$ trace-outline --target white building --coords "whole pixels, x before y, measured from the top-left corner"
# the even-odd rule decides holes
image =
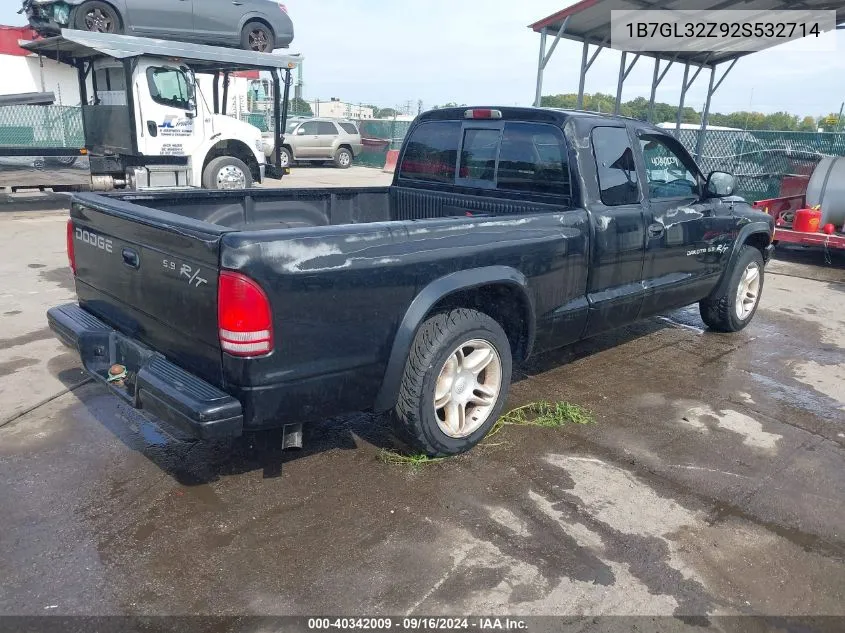
[[[77,74],[75,69],[47,58],[39,57],[19,47],[18,42],[22,40],[30,40],[35,38],[35,34],[29,29],[25,27],[0,26],[0,67],[3,73],[3,80],[0,84],[0,95],[34,92],[54,92],[57,105],[80,105]]]
[[[332,98],[327,101],[316,100],[308,102],[315,117],[333,118],[340,119],[374,119],[374,108],[342,102],[337,98]]]

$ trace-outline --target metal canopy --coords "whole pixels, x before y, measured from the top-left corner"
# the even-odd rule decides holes
[[[293,69],[304,60],[301,56],[257,52],[196,44],[131,36],[63,29],[61,36],[21,43],[21,47],[34,53],[73,65],[80,60],[88,60],[105,56],[118,59],[127,59],[143,56],[177,59],[197,72],[261,70]]]
[[[564,38],[609,48],[611,31],[610,18],[612,10],[700,10],[704,16],[715,10],[738,10],[759,11],[762,19],[770,10],[837,11],[837,24],[845,23],[845,2],[829,0],[740,0],[665,0],[583,0],[529,26],[537,33],[557,34],[566,21],[566,27],[560,35]],[[669,52],[641,53],[646,56],[687,64],[711,67],[747,55],[748,51],[713,52],[697,50],[701,45],[694,40],[689,40],[682,51]]]
[[[611,10],[700,10],[703,15],[716,10],[740,10],[759,11],[763,18],[769,11],[794,9],[820,11],[836,11],[836,23],[839,30],[845,22],[845,2],[828,0],[705,0],[695,0],[693,8],[689,0],[582,0],[529,26],[541,36],[534,106],[540,106],[544,71],[561,38],[582,42],[582,47],[577,108],[583,108],[586,75],[599,53],[611,45]],[[733,51],[715,52],[699,50],[701,45],[690,39],[682,50],[675,52],[637,52],[628,64],[629,52],[622,51],[616,91],[615,114],[619,114],[624,83],[636,63],[643,57],[655,59],[647,120],[652,123],[656,90],[674,63],[684,64],[684,74],[676,122],[676,134],[680,131],[686,94],[704,68],[710,71],[709,84],[701,124],[701,129],[695,154],[700,157],[712,97],[740,58],[752,53],[748,51]],[[728,65],[717,80],[717,67],[723,64]],[[548,35],[554,37],[551,47],[546,48]],[[694,71],[690,78],[691,67]]]

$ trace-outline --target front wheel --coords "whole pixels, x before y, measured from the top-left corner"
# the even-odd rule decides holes
[[[249,22],[244,27],[242,32],[241,45],[243,49],[257,52],[268,53],[272,53],[275,47],[275,37],[273,31],[266,25],[260,22]]]
[[[459,308],[433,315],[422,324],[414,340],[403,374],[398,401],[394,411],[394,421],[401,436],[415,448],[431,456],[448,456],[465,452],[482,440],[498,419],[507,397],[512,371],[512,358],[510,344],[502,327],[491,317],[475,310]]]
[[[122,32],[120,18],[116,10],[110,5],[105,2],[94,0],[81,5],[76,9],[74,21],[74,25],[77,30],[106,33],[118,34]]]
[[[728,273],[729,279],[726,288],[721,294],[702,300],[699,305],[702,319],[709,328],[722,332],[736,332],[745,328],[751,321],[758,307],[762,293],[765,273],[763,256],[756,247],[744,245]]]
[[[283,169],[289,168],[292,164],[293,160],[291,152],[288,148],[284,147],[280,149],[280,167]]]
[[[207,189],[226,190],[240,190],[252,187],[253,179],[251,171],[247,165],[238,158],[227,156],[221,156],[209,162],[203,173],[202,182],[203,187]]]

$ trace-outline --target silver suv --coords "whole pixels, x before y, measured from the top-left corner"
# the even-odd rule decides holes
[[[281,153],[282,167],[286,167],[295,161],[323,161],[332,160],[338,168],[346,169],[350,167],[354,158],[360,154],[363,147],[361,135],[355,123],[348,121],[319,118],[289,121],[285,131]]]

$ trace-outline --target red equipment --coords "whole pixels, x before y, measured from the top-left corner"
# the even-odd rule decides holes
[[[805,232],[796,230],[794,225],[799,211],[807,209],[804,195],[794,195],[773,199],[761,200],[753,204],[754,207],[764,211],[774,218],[776,227],[774,237],[774,242],[797,244],[805,246],[820,246],[845,250],[845,234],[834,232],[830,234],[819,232]]]
[[[814,233],[818,231],[822,215],[820,209],[802,208],[795,212],[792,230],[801,232]]]

